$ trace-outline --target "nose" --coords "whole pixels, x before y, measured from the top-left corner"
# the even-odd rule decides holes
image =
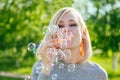
[[[69,24],[66,24],[65,27],[65,31],[70,32],[70,28]]]
[[[64,32],[70,32],[70,28],[69,27],[65,27],[64,30]]]
[[[69,29],[70,28],[69,24],[66,24],[65,27]]]

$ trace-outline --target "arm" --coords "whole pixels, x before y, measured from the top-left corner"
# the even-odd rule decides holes
[[[42,59],[42,63],[44,67],[42,68],[39,74],[36,74],[36,70],[35,70],[37,62],[34,64],[32,74],[32,80],[49,80],[49,76],[51,68],[47,70],[46,68],[48,63],[53,63],[53,61],[48,59],[46,56],[47,56],[47,49],[49,48],[53,48],[54,46],[53,47],[53,42],[50,37],[49,35],[51,34],[49,34],[45,36],[45,38],[40,44],[37,50],[37,54],[38,58]],[[39,60],[38,62],[40,62]],[[50,39],[50,40],[49,41],[49,39]]]
[[[104,73],[100,76],[103,77],[99,80],[108,80],[108,76],[106,71],[104,69]]]

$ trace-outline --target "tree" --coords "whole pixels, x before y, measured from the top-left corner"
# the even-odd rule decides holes
[[[111,50],[113,55],[113,61],[114,67],[112,68],[116,69],[115,66],[117,62],[117,57],[116,52],[117,54],[120,49],[120,22],[119,24],[120,16],[120,9],[119,7],[120,1],[116,0],[103,0],[99,1],[95,0],[88,0],[90,1],[85,0],[87,4],[87,5],[83,3],[84,4],[79,4],[78,6],[76,6],[79,11],[82,11],[80,10],[84,9],[84,14],[82,15],[86,15],[87,19],[86,18],[87,25],[89,29],[91,38],[92,45],[96,47],[97,50],[97,48],[102,50],[104,54],[102,54],[103,56],[108,57],[109,54],[108,51]],[[83,7],[79,7],[79,6],[80,5],[84,5]],[[78,3],[77,1],[76,4]],[[78,0],[74,0],[76,1]]]

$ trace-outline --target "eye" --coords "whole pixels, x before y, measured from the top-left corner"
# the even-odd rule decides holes
[[[59,28],[63,28],[65,26],[63,25],[59,25],[58,24]]]
[[[76,27],[78,25],[76,24],[70,24],[70,27]]]

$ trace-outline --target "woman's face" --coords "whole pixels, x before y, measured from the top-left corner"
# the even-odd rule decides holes
[[[81,33],[79,27],[80,29],[80,27],[77,20],[75,16],[74,17],[72,12],[68,12],[64,14],[61,19],[60,19],[58,24],[59,28],[66,28],[73,33],[73,37],[71,41],[68,45],[68,48],[71,49],[77,48],[80,47],[80,43],[81,37],[80,38]]]

